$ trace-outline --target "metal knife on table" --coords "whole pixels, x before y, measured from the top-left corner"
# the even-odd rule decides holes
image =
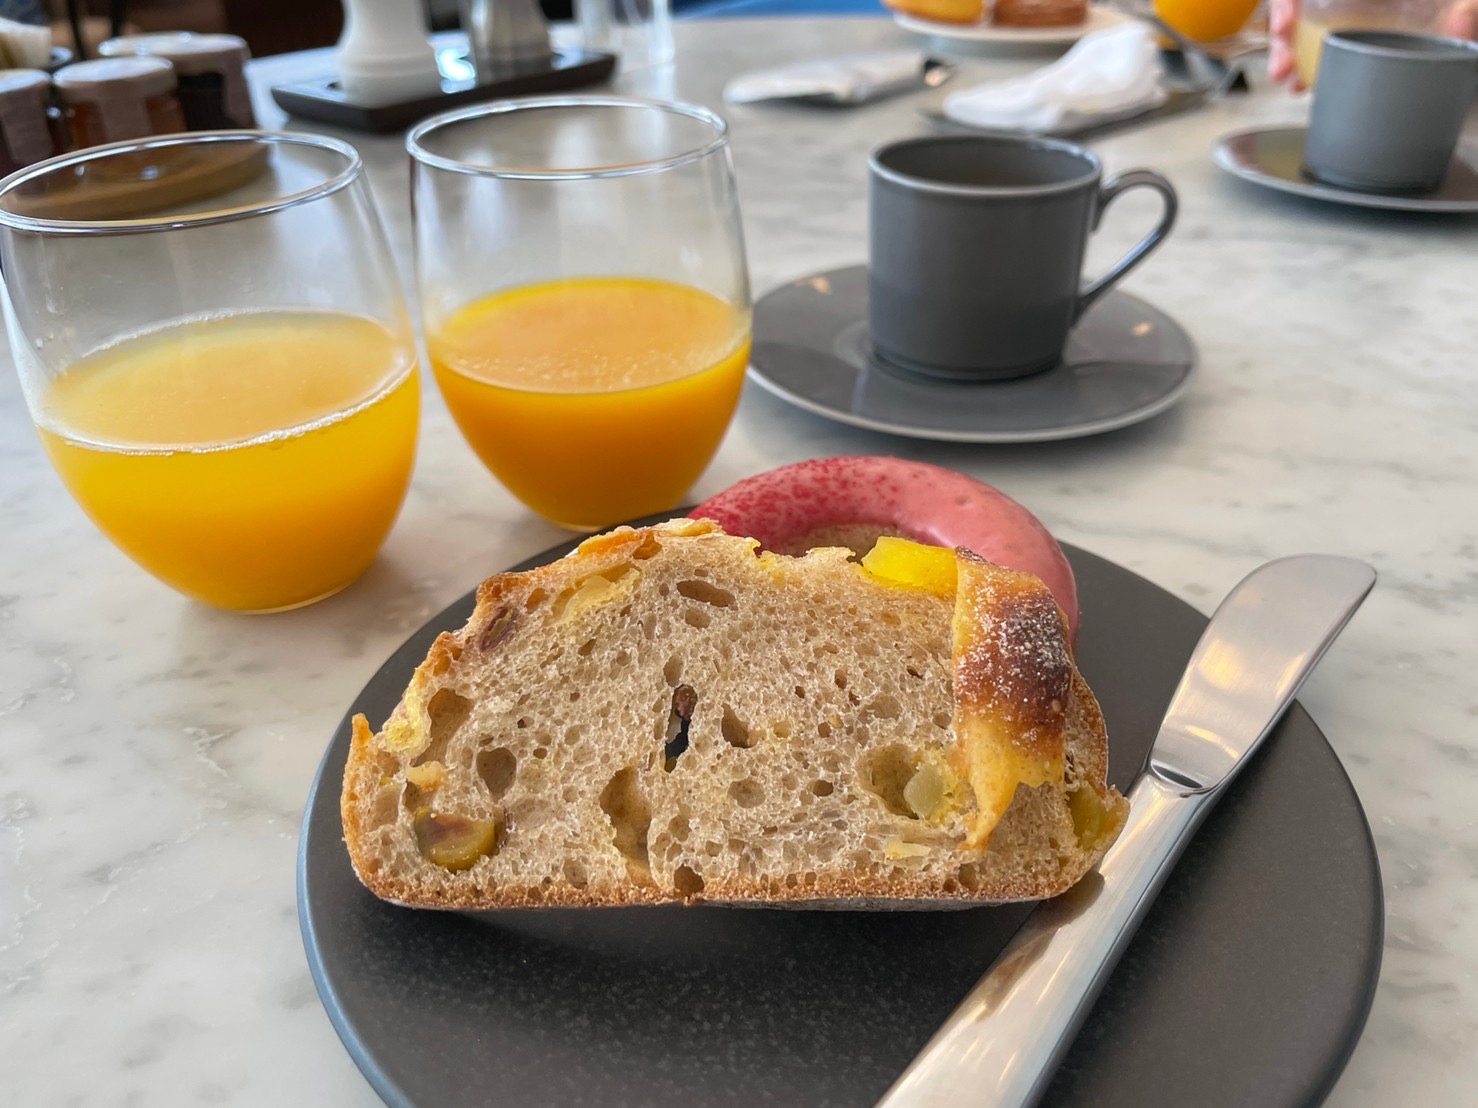
[[[1376,573],[1362,561],[1327,555],[1302,555],[1268,562],[1240,582],[1220,605],[1195,648],[1152,747],[1146,767],[1128,791],[1131,808],[1125,828],[1095,874],[1033,913],[990,969],[882,1099],[878,1108],[959,1108],[964,1105],[1025,1106],[1037,1101],[1147,910],[1202,820],[1290,705],[1299,687],[1374,586]]]

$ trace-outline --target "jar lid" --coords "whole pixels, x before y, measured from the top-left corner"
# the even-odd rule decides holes
[[[0,69],[0,97],[13,93],[47,89],[50,84],[50,77],[44,71],[32,69]]]
[[[166,59],[150,57],[116,57],[80,62],[63,67],[54,74],[53,83],[67,103],[90,102],[123,94],[145,99],[174,91],[177,85],[174,68]]]
[[[245,62],[250,56],[246,41],[239,36],[227,34],[199,34],[191,32],[168,32],[119,36],[105,41],[98,47],[99,54],[107,58],[138,56],[163,58],[171,62],[179,73],[189,75],[220,71],[228,62]]]

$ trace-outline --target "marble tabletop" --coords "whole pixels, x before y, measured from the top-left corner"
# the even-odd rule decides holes
[[[1016,447],[959,447],[910,441],[828,423],[748,386],[734,425],[696,496],[782,462],[841,453],[889,453],[948,465],[996,484],[1037,511],[1058,535],[1145,575],[1204,610],[1259,561],[1314,549],[1352,554],[1378,566],[1382,583],[1302,695],[1353,777],[1379,844],[1387,899],[1386,962],[1368,1028],[1331,1100],[1332,1105],[1471,1104],[1478,1073],[1478,953],[1471,922],[1478,908],[1478,485],[1478,315],[1472,307],[1478,223],[1341,209],[1256,190],[1219,172],[1208,156],[1218,134],[1253,123],[1299,120],[1307,102],[1264,90],[1094,143],[1110,169],[1146,164],[1172,177],[1183,199],[1171,241],[1126,283],[1183,322],[1200,346],[1204,368],[1183,404],[1147,424],[1089,440]],[[293,904],[295,848],[306,788],[345,705],[403,637],[482,577],[561,540],[564,533],[530,515],[483,470],[428,390],[418,466],[406,507],[378,562],[356,586],[314,608],[270,617],[237,617],[186,602],[136,569],[92,528],[46,465],[10,369],[0,372],[0,1039],[5,1101],[16,1105],[213,1104],[373,1105],[377,1100],[340,1046],[312,988]],[[881,140],[926,130],[919,111],[937,92],[845,112],[787,105],[727,108],[756,293],[810,271],[857,262],[864,254],[864,151]],[[885,19],[680,24],[677,69],[620,79],[624,88],[718,104],[725,79],[756,66],[909,42]],[[398,137],[349,136],[363,152],[401,261],[409,249],[405,160]],[[1126,248],[1153,216],[1153,202],[1131,195],[1109,215],[1089,264],[1098,267]],[[326,68],[320,55],[257,62],[258,86]],[[1029,60],[971,61],[957,81],[1023,69]],[[283,117],[262,98],[265,124]]]

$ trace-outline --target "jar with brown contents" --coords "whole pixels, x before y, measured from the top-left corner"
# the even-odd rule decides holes
[[[74,144],[78,148],[112,142],[185,131],[185,120],[176,94],[177,82],[173,66],[163,59],[142,57],[100,59],[69,65],[56,72],[52,81],[64,105]]]
[[[245,65],[250,56],[246,40],[234,35],[179,32],[120,36],[100,44],[99,53],[106,58],[149,57],[166,60],[174,66],[178,83],[177,91],[188,130],[249,129],[257,127],[245,73]]]
[[[50,78],[43,71],[26,69],[0,70],[0,176],[57,154],[65,149],[64,136],[50,113]]]

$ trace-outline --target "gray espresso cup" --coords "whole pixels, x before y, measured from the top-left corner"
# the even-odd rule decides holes
[[[1478,91],[1478,45],[1461,41],[1407,33],[1346,31],[1328,34],[1323,43],[1304,155],[1304,171],[1318,179],[1347,188],[1376,191],[1427,191],[1439,187],[1450,164],[1464,121]]]
[[[1174,221],[1178,203],[1171,183],[1152,171],[1137,168],[1103,181],[1100,160],[1080,147],[1050,139],[964,136],[916,138],[885,145],[870,157],[869,327],[875,353],[886,362],[929,375],[975,381],[1009,379],[1048,369],[1059,361],[1070,331],[1090,305],[1163,241]],[[1165,207],[1156,227],[1103,276],[1084,286],[1081,272],[1087,241],[1111,200],[1136,186],[1159,191]]]

